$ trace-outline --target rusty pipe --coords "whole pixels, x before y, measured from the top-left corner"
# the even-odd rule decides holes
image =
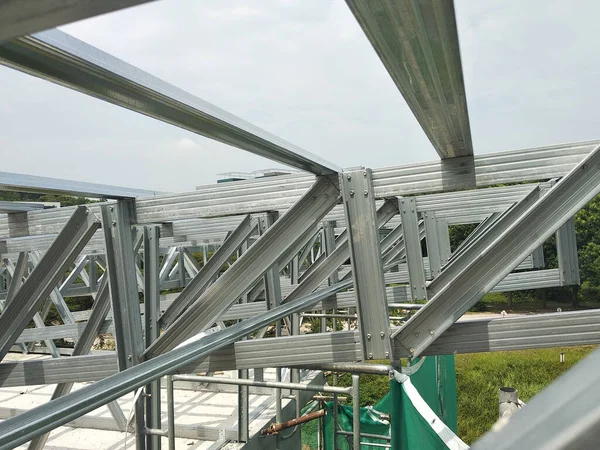
[[[326,411],[322,408],[321,410],[293,419],[280,423],[275,423],[266,428],[261,431],[261,435],[266,435],[277,434],[279,431],[299,425],[324,416]]]

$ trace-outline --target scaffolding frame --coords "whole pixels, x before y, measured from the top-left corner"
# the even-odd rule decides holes
[[[31,205],[1,203],[0,219],[0,387],[59,383],[50,402],[0,423],[0,450],[31,441],[29,449],[42,449],[50,431],[108,403],[117,429],[124,430],[129,426],[115,399],[140,387],[147,393],[136,401],[134,423],[137,448],[161,449],[160,378],[167,376],[170,393],[174,374],[238,370],[239,395],[237,440],[250,442],[247,386],[274,387],[279,420],[281,413],[280,387],[300,386],[300,368],[354,370],[349,364],[384,358],[394,366],[402,357],[600,343],[600,321],[596,310],[546,314],[529,317],[460,321],[461,316],[486,293],[580,284],[573,215],[600,192],[600,140],[481,155],[473,153],[453,2],[446,0],[421,1],[346,0],[351,10],[438,153],[440,161],[376,169],[364,168],[345,170],[60,31],[47,28],[138,4],[144,0],[99,2],[49,0],[24,8],[11,1],[0,3],[0,64],[47,80],[304,171],[300,173],[198,187],[192,192],[173,194],[0,172],[0,190],[78,195],[108,199],[93,205],[45,209]],[[582,444],[597,436],[599,419],[585,387],[597,380],[597,351],[532,401],[526,412],[567,411],[574,421],[588,414],[584,432],[578,433],[538,419],[538,432],[528,436],[531,446]],[[33,351],[32,342],[44,341],[55,358],[20,362],[1,361],[9,351]],[[450,251],[449,225],[480,224],[459,248]],[[559,269],[545,268],[541,244],[556,232]],[[116,353],[88,354],[99,333],[115,335]],[[94,308],[83,312],[69,312],[63,297],[94,296]],[[548,406],[558,388],[583,378],[589,381],[574,384],[573,397]],[[70,357],[63,357],[51,340],[69,337],[76,342]],[[44,326],[44,319],[53,304],[59,311],[63,325]],[[313,316],[319,319],[318,332],[301,334],[302,319]],[[511,426],[511,437],[518,443],[530,431],[516,419]],[[266,383],[261,378],[263,368],[277,368],[278,382]],[[494,434],[482,438],[481,448],[500,445]],[[292,367],[290,384],[281,383],[279,369]],[[390,308],[408,311],[399,324]],[[347,320],[347,331],[334,331],[339,318]],[[72,393],[73,383],[94,381]],[[275,337],[266,337],[266,330],[275,324]],[[202,267],[191,253],[202,252]],[[160,294],[168,289],[182,289],[179,294]],[[215,442],[225,444],[231,437],[221,436]],[[333,319],[334,330],[328,331],[327,318]],[[25,328],[32,319],[37,328]]]

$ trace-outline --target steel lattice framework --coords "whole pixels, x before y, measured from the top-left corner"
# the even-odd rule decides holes
[[[0,0],[0,60],[1,64],[304,171],[297,174],[202,186],[191,192],[173,194],[0,172],[0,190],[78,195],[107,199],[89,206],[46,208],[39,204],[0,202],[0,387],[57,384],[51,401],[0,423],[0,450],[30,442],[29,449],[43,449],[50,430],[77,420],[100,405],[109,405],[115,430],[129,427],[116,399],[143,386],[147,394],[135,403],[136,448],[160,449],[161,377],[177,374],[237,370],[241,380],[253,369],[254,381],[240,381],[237,431],[232,435],[214,437],[204,428],[198,435],[222,444],[231,439],[249,443],[248,386],[285,387],[259,380],[262,369],[292,367],[291,386],[299,390],[300,368],[374,371],[376,367],[360,364],[371,359],[389,360],[391,370],[403,357],[600,343],[599,311],[579,311],[500,319],[458,320],[487,293],[580,284],[573,215],[600,192],[600,140],[480,155],[473,153],[453,2],[449,0],[347,0],[348,5],[440,157],[439,161],[378,169],[345,170],[60,31],[41,31],[70,22],[145,2],[140,0],[116,0],[100,2],[51,0],[26,2]],[[598,440],[600,391],[594,388],[600,368],[600,353],[596,352],[536,397],[500,437],[491,432],[474,447],[580,448]],[[2,361],[9,351],[27,352],[40,340],[53,358],[31,361]],[[479,224],[457,249],[450,249],[449,225]],[[556,233],[559,269],[546,268],[541,245]],[[96,336],[109,333],[116,337],[117,351],[89,354]],[[91,296],[95,299],[90,311],[70,312],[64,297]],[[340,317],[348,320],[348,330],[328,332],[326,319]],[[302,320],[319,317],[321,332],[301,334]],[[77,343],[66,358],[52,340],[69,337]],[[44,318],[54,304],[63,324],[44,327]],[[93,382],[71,393],[76,382]],[[203,264],[198,264],[193,252],[203,252]],[[276,336],[265,337],[273,324]],[[275,399],[281,415],[281,397]]]

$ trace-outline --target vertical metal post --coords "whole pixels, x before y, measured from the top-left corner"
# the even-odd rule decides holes
[[[184,248],[179,246],[178,251],[178,264],[179,278],[179,282],[180,288],[184,288],[186,284],[186,272],[185,265],[184,252]]]
[[[291,284],[298,284],[299,280],[299,259],[298,255],[295,255],[293,259],[291,261],[291,274],[290,276],[291,280]]]
[[[318,421],[317,432],[317,449],[320,450],[324,448],[324,417],[319,417]],[[319,399],[318,402],[318,410],[322,410],[324,405],[324,401]],[[335,450],[335,445],[334,448]]]
[[[442,266],[443,267],[448,263],[451,255],[451,247],[449,231],[449,225],[447,219],[437,219],[438,241],[441,260]]]
[[[334,450],[338,450],[338,398],[337,393],[333,393],[333,436]],[[338,376],[335,372],[333,375],[333,385],[337,387],[338,381]]]
[[[267,272],[264,278],[265,288],[265,296],[267,309],[275,309],[281,302],[281,290],[279,268],[278,263],[275,263]],[[264,234],[269,227],[277,220],[278,216],[277,212],[271,212],[259,220],[259,233]],[[277,423],[282,423],[282,417],[281,389],[274,389],[276,416]],[[276,323],[275,333],[277,337],[281,336],[281,322],[279,319]],[[276,374],[276,381],[281,381],[281,368],[275,368]]]
[[[160,312],[159,265],[160,248],[159,250],[160,226],[145,226],[143,230],[144,262],[144,310],[145,332],[145,346],[149,346],[160,334],[158,323]],[[152,429],[161,429],[161,397],[160,378],[145,387],[146,400],[145,404],[146,426]],[[152,435],[146,435],[146,445],[149,450],[160,450],[161,446],[160,436]]]
[[[379,233],[377,224],[375,198],[372,181],[372,173],[370,169],[341,173],[340,178],[348,233],[352,271],[364,359],[388,359],[392,357],[392,350],[390,338],[390,327],[381,255]]]
[[[89,279],[90,289],[91,292],[97,292],[98,284],[98,273],[95,255],[89,255],[88,260]]]
[[[427,299],[425,276],[418,220],[415,198],[400,198],[400,213],[403,226],[405,248],[408,267],[410,289],[413,300],[420,300]]]
[[[538,247],[532,253],[532,267],[535,269],[544,269],[545,267],[545,262],[544,258],[543,245]]]
[[[175,450],[175,416],[174,393],[174,388],[172,375],[168,375],[166,378],[167,390],[167,408],[168,440],[168,450]]]
[[[360,397],[359,375],[352,374],[352,385],[353,407],[353,450],[360,450],[360,402],[359,395]]]
[[[249,386],[239,385],[238,388],[238,442],[249,442]],[[238,372],[238,378],[243,379],[249,379],[249,373],[248,369],[240,369]],[[238,251],[238,256],[240,256],[247,250],[248,246],[247,241],[245,241]],[[248,303],[248,295],[244,294],[239,303]]]
[[[336,221],[324,221],[323,224],[324,250],[325,256],[330,256],[335,249],[336,245],[335,238],[335,231]],[[339,282],[338,270],[337,269],[329,276],[329,285]],[[327,332],[327,317],[320,318],[320,332]],[[335,331],[335,325],[336,319],[334,318],[332,319],[333,327],[333,331]],[[322,310],[322,314],[326,314],[327,310]],[[334,310],[333,313],[335,315],[337,310]]]
[[[240,385],[238,387],[238,442],[249,442],[249,387]],[[248,379],[248,369],[242,369],[237,372],[240,379]]]
[[[11,280],[10,285],[7,286],[6,296],[4,304],[4,308],[8,306],[16,293],[21,286],[23,277],[24,277],[28,262],[28,252],[20,252],[14,270],[11,275],[10,271],[11,263],[7,260],[5,260],[6,268]],[[27,354],[28,350],[27,346],[23,343],[19,343],[18,345],[21,349],[22,353]],[[47,344],[47,347],[52,351],[54,356],[58,354],[58,350]],[[0,314],[3,310],[2,304],[0,301]],[[35,314],[39,317],[39,313]]]
[[[576,236],[573,216],[571,217],[559,229],[556,234],[557,255],[560,272],[561,285],[580,285],[580,280],[579,265],[578,261]]]
[[[424,212],[423,217],[426,233],[426,237],[427,253],[429,261],[430,270],[432,278],[436,277],[441,273],[442,265],[439,237],[439,233],[437,223],[437,219],[434,212]]]
[[[121,200],[117,204],[101,207],[103,228],[106,246],[107,269],[109,276],[109,287],[112,304],[119,369],[123,370],[137,364],[144,349],[140,311],[140,304],[136,278],[131,225],[131,204]]]
[[[103,229],[105,237],[107,265],[112,306],[119,370],[123,371],[138,364],[145,347],[142,332],[140,309],[132,231],[133,206],[130,202],[122,200],[113,205],[106,205],[101,207]],[[145,448],[144,430],[145,430],[143,399],[141,396],[136,405],[136,448],[140,450]]]

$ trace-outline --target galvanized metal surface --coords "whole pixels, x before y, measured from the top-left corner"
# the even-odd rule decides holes
[[[338,167],[251,124],[217,107],[155,77],[65,33],[54,29],[0,44],[0,63],[7,66],[76,90],[83,93],[180,127],[196,133],[290,166],[320,175],[329,174],[340,171]]]
[[[600,146],[535,203],[518,215],[513,223],[506,224],[500,219],[483,237],[491,235],[496,231],[501,231],[488,247],[470,261],[460,273],[450,275],[425,307],[412,317],[402,329],[400,339],[405,349],[413,355],[417,356],[486,293],[490,290],[528,255],[533,251],[600,191]],[[467,254],[465,253],[454,261],[453,265],[460,264]]]
[[[348,5],[433,146],[442,159],[473,156],[473,151],[454,9],[454,2],[449,0],[438,0],[423,2],[408,0],[346,0]]]
[[[191,193],[170,194],[12,174],[0,173],[0,189],[119,199],[89,207],[88,219],[80,217],[82,208],[41,209],[19,205],[0,206],[0,250],[5,261],[0,269],[0,305],[6,300],[0,320],[0,357],[16,343],[44,340],[55,357],[60,354],[51,339],[71,336],[77,343],[69,359],[0,363],[0,387],[59,382],[51,403],[0,424],[0,449],[37,437],[29,447],[37,450],[44,445],[48,431],[141,385],[150,395],[144,414],[141,401],[136,404],[137,447],[159,448],[159,435],[175,435],[161,431],[159,377],[177,368],[181,373],[237,369],[242,378],[265,367],[318,366],[352,369],[357,361],[371,357],[395,357],[600,343],[600,327],[596,311],[453,322],[484,292],[531,289],[580,283],[572,214],[600,190],[598,140],[473,157],[453,3],[436,0],[431,2],[346,0],[443,161],[344,173],[341,179],[345,205],[337,205],[341,191],[336,179],[339,168],[57,30],[0,42],[0,63],[243,149],[320,175],[298,174],[200,187]],[[61,23],[142,2],[122,0],[93,5],[78,0],[33,2],[21,8],[9,0],[0,6],[0,40],[46,24]],[[578,404],[564,406],[589,419],[576,430],[561,422],[549,432],[526,435],[532,447],[541,442],[556,448],[588,444],[596,436],[597,409],[575,388]],[[359,330],[299,336],[298,313],[318,310],[321,316],[353,318],[358,305]],[[224,429],[223,434],[195,433],[224,443],[227,439],[249,440],[247,386],[239,392],[239,430]],[[448,225],[482,222],[474,234],[451,256]],[[99,331],[116,334],[118,354],[86,355]],[[557,227],[559,269],[545,269],[541,244]],[[420,310],[391,340],[388,307]],[[204,328],[231,320],[244,321],[182,348],[175,346]],[[96,295],[94,310],[71,314],[63,296]],[[43,318],[53,302],[65,324],[46,328]],[[126,418],[116,404],[109,405],[116,423],[98,425],[124,430]],[[151,360],[133,368],[144,347],[143,328]],[[106,245],[93,217],[103,209]],[[67,396],[74,382],[102,380]],[[182,295],[161,299],[160,290],[184,288]],[[540,183],[479,189],[472,188],[525,181]],[[260,339],[274,322],[278,337]],[[385,346],[375,345],[373,329],[380,330]],[[159,336],[157,317],[166,308],[162,321],[166,332]],[[205,255],[202,269],[191,251],[200,250]],[[264,213],[282,218],[263,227]],[[426,230],[428,257],[423,258],[420,247]],[[39,263],[21,287],[29,263]],[[175,430],[172,402],[168,412],[170,430]],[[282,318],[291,336],[280,337]],[[425,307],[407,303],[430,297]],[[32,316],[37,327],[21,331]],[[74,419],[78,425],[97,426],[84,419]],[[515,436],[524,436],[524,427],[514,426]],[[138,292],[144,292],[145,305],[138,304]],[[353,445],[360,446],[358,423]],[[109,284],[114,312],[109,313]],[[72,274],[57,284],[66,270]],[[242,340],[252,331],[256,339]],[[359,379],[353,378],[355,397]],[[257,222],[263,236],[256,238]],[[145,328],[139,319],[143,307]],[[229,258],[238,251],[236,263]]]
[[[162,192],[155,191],[129,188],[68,180],[4,172],[0,172],[0,190],[49,194],[70,195],[87,197],[120,199],[152,196]]]
[[[347,288],[348,283],[341,283],[270,311],[235,325],[221,332],[216,332],[198,341],[190,343],[119,373],[41,406],[28,411],[4,422],[0,423],[0,450],[9,449],[57,427],[156,379],[173,372],[195,360],[199,360],[210,353],[236,341],[253,331],[313,304],[339,290]]]
[[[20,36],[52,28],[72,22],[146,3],[153,0],[104,0],[99,2],[84,0],[30,0],[26,2],[19,0],[3,0],[0,4],[0,41],[8,40]]]

